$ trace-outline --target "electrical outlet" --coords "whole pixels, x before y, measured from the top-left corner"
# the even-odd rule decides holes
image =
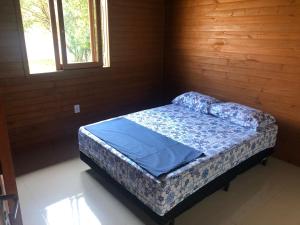
[[[74,113],[76,114],[80,113],[80,105],[78,104],[76,105],[74,105]]]

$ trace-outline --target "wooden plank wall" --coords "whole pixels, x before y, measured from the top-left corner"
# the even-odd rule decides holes
[[[18,31],[18,23],[16,7],[17,0],[0,1],[0,90],[5,102],[6,108],[9,132],[14,153],[29,149],[39,143],[46,142],[60,137],[64,137],[68,134],[76,135],[78,127],[83,124],[110,116],[132,111],[138,109],[157,105],[160,95],[163,67],[164,21],[164,0],[158,0],[109,0],[110,31],[111,43],[111,69],[89,69],[66,71],[51,75],[25,76],[23,66],[20,37]],[[80,104],[82,113],[77,115],[73,114],[73,104]]]
[[[166,26],[166,54],[165,81],[168,99],[183,91],[190,90],[196,90],[229,101],[234,101],[255,107],[274,114],[277,118],[280,126],[277,156],[300,166],[300,20],[300,0],[294,0],[174,0],[167,1]]]
[[[9,139],[7,131],[7,127],[4,110],[2,102],[2,100],[0,97],[0,168],[3,176],[5,187],[5,194],[17,194],[17,188],[15,178],[15,174],[12,159],[10,146]]]

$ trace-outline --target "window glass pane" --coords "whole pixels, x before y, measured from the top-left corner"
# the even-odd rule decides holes
[[[21,7],[23,26],[28,60],[30,73],[39,73],[56,71],[56,68],[54,52],[51,24],[49,8],[47,0],[20,0]]]
[[[91,62],[93,61],[92,56],[91,38],[89,10],[89,0],[62,0],[63,6],[64,22],[66,43],[67,51],[67,55],[68,63],[80,63]]]
[[[107,0],[101,0],[101,12],[102,30],[102,47],[103,63],[103,67],[110,67],[110,56],[109,39],[109,24],[108,19],[109,21],[108,15],[108,11]]]

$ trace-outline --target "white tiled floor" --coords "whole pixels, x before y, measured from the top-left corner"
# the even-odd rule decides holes
[[[73,159],[17,178],[24,225],[124,225],[135,225],[149,223],[147,218],[140,219],[136,215],[139,210],[134,205],[130,205],[118,192],[105,183],[97,181],[87,166],[78,159]],[[219,191],[204,200],[175,220],[177,225],[197,224],[202,225],[300,225],[300,168],[272,158],[266,167],[259,165],[240,176],[232,182],[229,192]]]

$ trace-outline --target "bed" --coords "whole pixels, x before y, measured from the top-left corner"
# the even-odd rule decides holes
[[[272,153],[271,149],[275,146],[278,128],[274,121],[259,129],[254,129],[235,123],[226,117],[218,116],[218,107],[214,116],[207,111],[195,110],[195,98],[191,104],[176,104],[176,100],[171,104],[126,115],[121,117],[183,144],[204,153],[204,157],[199,157],[184,165],[158,177],[153,175],[122,153],[92,133],[84,126],[79,129],[79,145],[81,158],[91,166],[104,171],[115,181],[124,188],[153,212],[156,217],[161,219],[162,223],[172,221],[182,210],[177,207],[189,208],[191,204],[184,206],[185,201],[195,202],[192,197],[198,195],[209,194],[229,183],[241,170],[264,159]],[[218,100],[208,105],[210,108],[212,104],[220,104]]]

